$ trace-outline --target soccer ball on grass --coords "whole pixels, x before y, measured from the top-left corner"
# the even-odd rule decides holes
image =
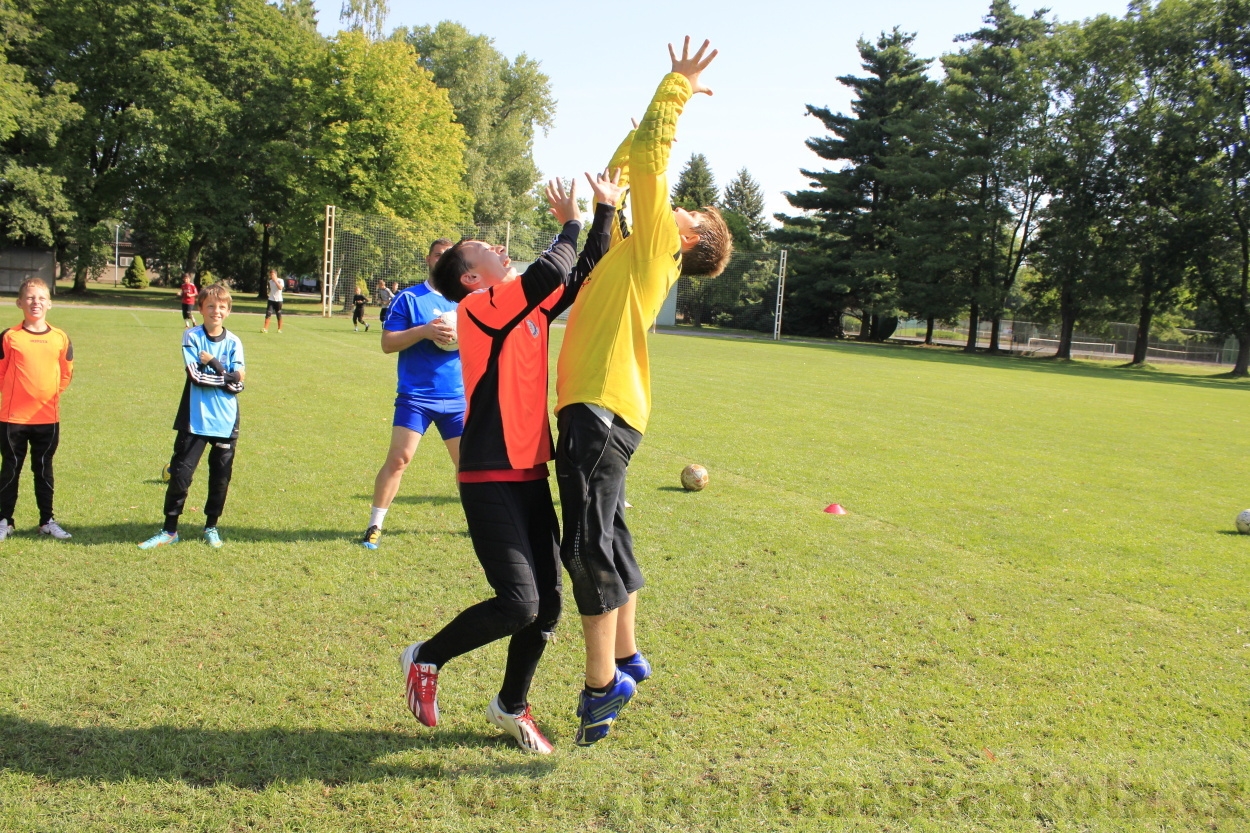
[[[681,471],[681,483],[683,488],[688,491],[701,491],[708,483],[708,472],[704,466],[696,464],[689,464]]]
[[[1235,523],[1238,532],[1242,534],[1250,534],[1250,508],[1242,511],[1236,516]]]

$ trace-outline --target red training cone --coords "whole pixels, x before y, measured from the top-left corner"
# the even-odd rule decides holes
[[[825,513],[837,515],[844,515],[848,513],[840,504],[834,503],[827,506],[824,510]]]

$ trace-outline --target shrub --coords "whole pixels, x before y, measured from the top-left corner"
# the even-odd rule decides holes
[[[131,264],[127,267],[122,280],[123,285],[129,288],[140,289],[149,287],[149,280],[146,268],[143,260],[141,256],[136,255],[133,259]]]

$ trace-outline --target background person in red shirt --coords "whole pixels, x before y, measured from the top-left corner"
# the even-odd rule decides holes
[[[186,271],[183,276],[183,281],[180,291],[180,298],[185,329],[197,326],[193,314],[198,291],[194,283],[192,273]]]

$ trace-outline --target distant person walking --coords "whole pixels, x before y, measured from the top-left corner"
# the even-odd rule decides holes
[[[385,281],[379,280],[377,292],[378,301],[381,306],[379,316],[381,324],[385,329],[386,320],[389,313],[390,305],[396,293],[389,288]]]
[[[277,317],[277,332],[282,333],[283,283],[279,278],[276,270],[271,268],[267,283],[268,299],[262,332],[267,334],[271,315]]]
[[[193,312],[198,292],[194,282],[192,273],[188,271],[184,273],[180,290],[180,299],[185,329],[196,326]]]

